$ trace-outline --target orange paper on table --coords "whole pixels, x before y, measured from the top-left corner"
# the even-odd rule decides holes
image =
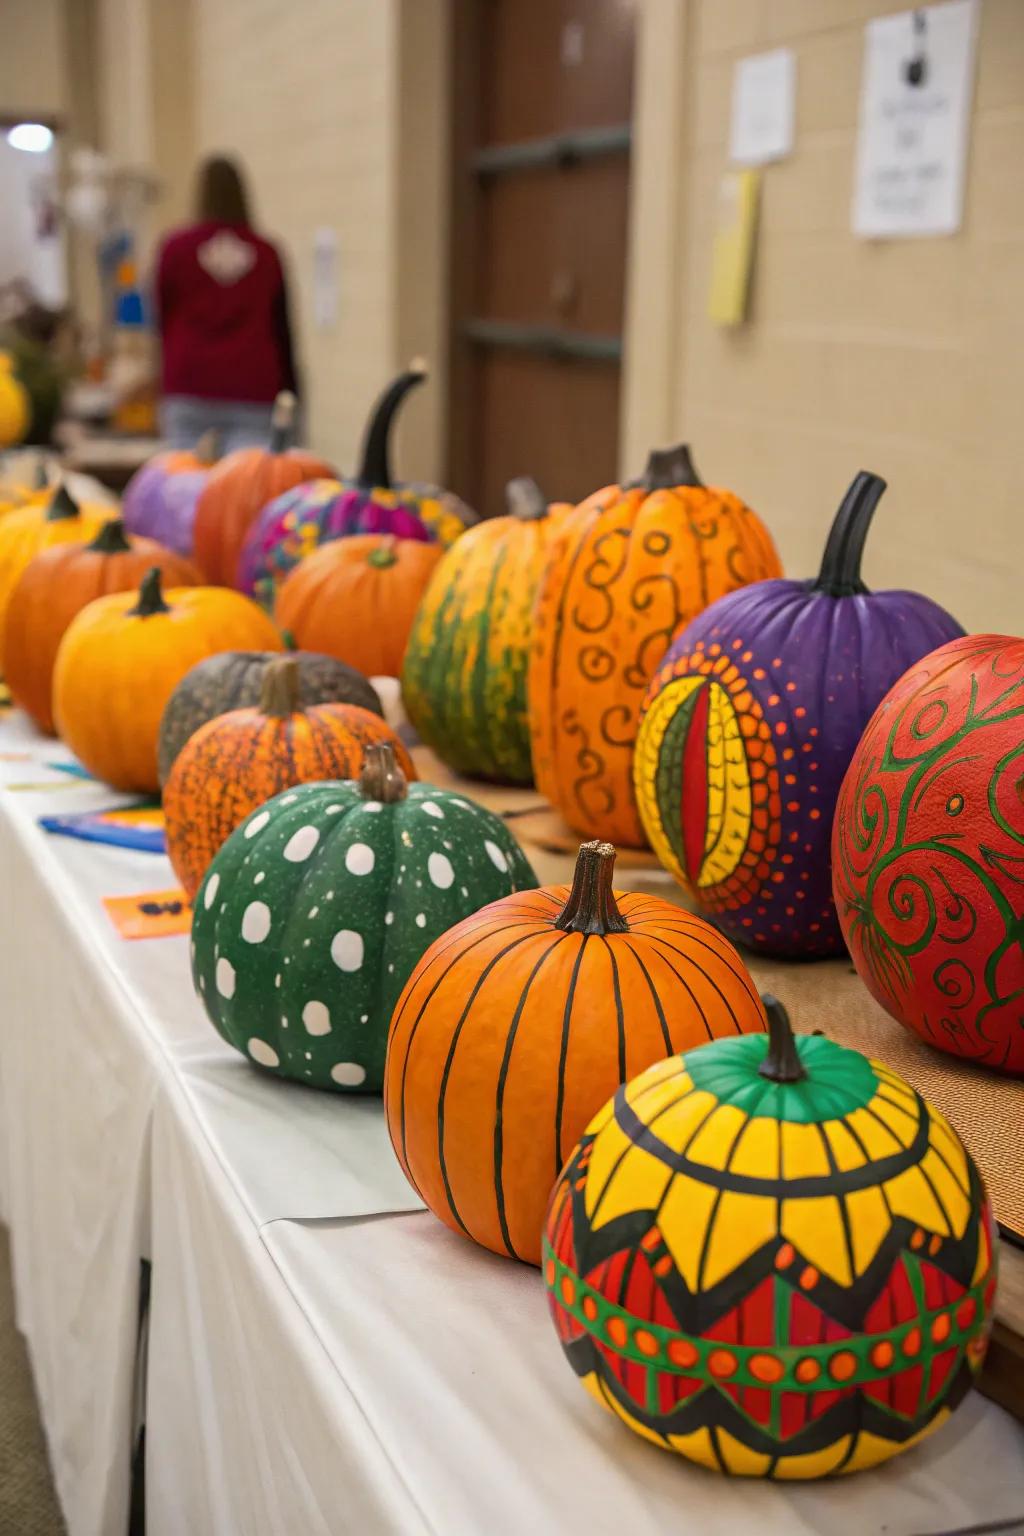
[[[121,937],[125,939],[145,939],[187,933],[191,930],[192,910],[184,889],[176,888],[130,896],[103,897],[103,904]]]

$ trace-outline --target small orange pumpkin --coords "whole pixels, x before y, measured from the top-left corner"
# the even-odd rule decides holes
[[[198,586],[202,580],[194,565],[148,538],[127,539],[121,519],[113,519],[102,526],[90,544],[63,544],[40,553],[26,567],[12,593],[6,615],[3,640],[5,678],[15,702],[30,714],[42,731],[53,733],[52,690],[53,671],[60,642],[73,617],[96,598],[115,592],[134,591],[150,567],[157,566],[168,583],[174,586]]]
[[[116,515],[116,508],[94,504],[78,504],[62,483],[43,501],[33,498],[29,503],[6,514],[0,521],[0,673],[4,671],[3,639],[5,614],[12,592],[27,566],[37,554],[57,544],[83,543],[94,537],[104,523]]]
[[[329,654],[360,670],[365,676],[399,676],[416,612],[431,575],[444,552],[439,544],[375,534],[352,536],[326,544],[298,564],[279,589],[274,614],[282,630],[292,636],[297,647]]]
[[[633,794],[632,763],[640,712],[647,687],[675,635],[711,602],[738,587],[782,574],[771,536],[756,514],[730,491],[704,486],[695,472],[686,447],[652,453],[641,481],[601,489],[582,503],[567,524],[543,578],[534,615],[534,645],[527,679],[535,782],[575,831],[631,847],[644,847],[646,839]]]
[[[93,600],[72,619],[59,645],[53,680],[53,712],[60,735],[89,771],[118,789],[156,793],[159,788],[157,753],[160,722],[165,705],[181,678],[198,660],[228,649],[282,650],[283,644],[275,626],[257,604],[230,590],[205,586],[183,587],[162,593],[160,568],[149,569],[136,593],[117,593]]]
[[[284,657],[266,667],[259,706],[232,711],[208,722],[193,735],[179,753],[163,790],[168,854],[176,874],[190,897],[194,896],[211,861],[235,828],[263,803],[284,790],[301,783],[355,778],[360,771],[367,746],[389,743],[408,779],[417,777],[405,747],[382,719],[357,705],[330,703],[303,708],[299,701],[299,671],[295,659]]]
[[[336,471],[321,458],[291,446],[296,404],[294,394],[282,392],[275,403],[272,435],[268,448],[243,448],[229,454],[215,465],[196,505],[193,535],[195,557],[209,582],[234,586],[241,550],[250,526],[264,506],[279,494],[305,481],[319,477],[336,478]]]

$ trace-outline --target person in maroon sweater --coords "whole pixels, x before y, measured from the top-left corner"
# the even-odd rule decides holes
[[[210,157],[199,168],[196,222],[166,235],[157,258],[156,301],[162,345],[161,431],[173,448],[191,448],[207,430],[215,430],[220,455],[242,446],[267,443],[274,397],[285,388],[297,393],[283,265],[275,245],[252,230],[244,181],[237,165],[226,157]]]

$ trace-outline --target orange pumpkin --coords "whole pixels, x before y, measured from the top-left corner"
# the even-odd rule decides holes
[[[121,519],[113,519],[102,526],[90,544],[62,544],[38,554],[23,571],[8,604],[3,639],[5,678],[15,703],[25,709],[43,731],[53,733],[52,690],[53,671],[60,642],[73,617],[94,599],[114,592],[134,591],[149,568],[157,565],[165,581],[175,586],[199,586],[202,577],[191,563],[147,538],[127,539]]]
[[[275,626],[257,604],[235,592],[213,587],[181,587],[162,593],[160,568],[153,566],[142,580],[138,593],[117,593],[93,600],[72,619],[59,646],[53,680],[53,711],[59,733],[89,771],[118,789],[156,793],[159,788],[157,753],[160,720],[167,701],[184,674],[198,661],[224,650],[282,650],[282,641]]]
[[[177,876],[191,898],[198,889],[209,863],[236,827],[264,802],[286,789],[301,783],[356,778],[362,766],[366,747],[388,742],[407,777],[415,780],[416,772],[404,747],[383,719],[357,705],[332,703],[303,707],[299,701],[299,670],[294,658],[282,658],[266,668],[259,706],[229,712],[208,722],[191,737],[179,754],[163,789],[168,853]],[[296,837],[312,831],[312,842],[304,854],[297,848],[294,857],[307,857],[319,835],[306,827]]]
[[[34,499],[28,504],[6,514],[0,521],[0,673],[4,671],[3,639],[5,615],[11,595],[24,570],[37,554],[57,544],[82,543],[92,538],[105,522],[116,516],[116,508],[106,506],[77,503],[65,487],[61,485],[43,501]]]
[[[249,527],[265,505],[281,493],[309,479],[336,476],[335,470],[322,459],[291,446],[296,400],[289,392],[282,392],[275,403],[273,432],[268,448],[243,448],[227,455],[214,466],[196,505],[194,528],[194,554],[209,582],[234,586],[240,555]]]
[[[770,534],[754,512],[729,491],[704,486],[696,476],[686,447],[651,454],[641,481],[596,491],[566,523],[543,579],[534,616],[534,643],[528,679],[532,758],[536,784],[577,832],[641,848],[647,842],[633,796],[632,759],[641,705],[649,683],[674,636],[711,602],[737,587],[782,574]]]
[[[581,847],[572,887],[547,887],[506,896],[456,925],[425,952],[399,1000],[391,1026],[385,1072],[385,1107],[391,1138],[404,1171],[427,1205],[443,1222],[498,1253],[539,1264],[544,1211],[559,1171],[592,1117],[624,1082],[662,1058],[719,1037],[764,1030],[764,1012],[753,982],[733,946],[705,921],[656,896],[612,892],[614,849],[593,841]]]
[[[319,651],[342,660],[368,676],[399,676],[416,612],[432,572],[445,551],[439,544],[375,534],[346,537],[325,545],[299,563],[282,584],[276,600],[275,617],[282,630],[292,637],[297,648]]]

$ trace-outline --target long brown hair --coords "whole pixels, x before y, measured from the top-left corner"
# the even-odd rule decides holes
[[[251,222],[247,192],[241,168],[235,160],[225,156],[210,156],[201,163],[197,174],[196,213],[198,220],[239,224],[248,226]]]

